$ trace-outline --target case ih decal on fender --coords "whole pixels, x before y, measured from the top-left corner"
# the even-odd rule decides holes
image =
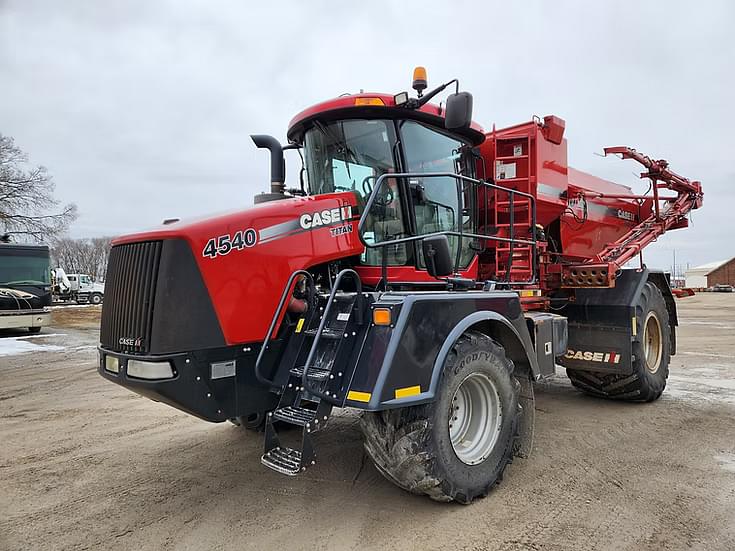
[[[354,222],[358,217],[353,218],[352,205],[328,209],[310,213],[302,214],[298,219],[294,219],[258,230],[251,228],[237,232],[231,235],[227,234],[211,238],[207,242],[202,252],[202,256],[209,258],[226,255],[233,251],[248,248],[299,232],[312,230],[328,226],[339,226],[330,229],[331,236],[336,237],[353,232],[353,226],[347,222]]]
[[[605,352],[581,351],[576,351],[569,348],[564,358],[575,360],[598,362],[603,363],[618,364],[620,361],[620,354],[613,352],[603,353]]]
[[[242,231],[238,231],[231,235],[227,234],[219,236],[215,238],[210,238],[202,251],[204,257],[214,258],[219,255],[223,256],[228,254],[232,251],[252,247],[257,244],[258,237],[257,233],[254,229],[250,228]]]
[[[347,221],[352,218],[352,207],[348,205],[340,208],[326,209],[312,213],[306,213],[302,215],[299,220],[301,227],[306,230],[313,229],[326,225],[337,224],[341,222]]]

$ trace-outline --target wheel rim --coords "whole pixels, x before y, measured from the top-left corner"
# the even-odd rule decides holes
[[[474,373],[467,376],[458,387],[453,397],[449,414],[449,433],[452,446],[455,453],[462,462],[469,465],[475,465],[484,461],[491,453],[498,439],[502,424],[502,409],[499,393],[490,378],[480,373]]]
[[[645,363],[647,370],[652,373],[656,373],[661,365],[662,353],[662,345],[663,341],[660,323],[654,311],[649,313],[645,320],[644,327],[643,343],[644,347]]]

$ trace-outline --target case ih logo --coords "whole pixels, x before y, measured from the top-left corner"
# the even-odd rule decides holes
[[[584,351],[575,351],[569,348],[564,358],[575,360],[598,362],[603,363],[618,364],[620,361],[620,354],[613,352],[606,353],[602,352]]]
[[[634,222],[635,220],[635,214],[631,212],[622,209],[618,209],[616,214],[618,218],[629,221]]]
[[[139,348],[142,346],[142,337],[120,337],[118,341],[119,345],[132,347]]]
[[[334,224],[350,220],[352,217],[352,206],[346,206],[341,208],[327,209],[312,213],[302,214],[299,220],[301,228],[308,230],[327,225]]]

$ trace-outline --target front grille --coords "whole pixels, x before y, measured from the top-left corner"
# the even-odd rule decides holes
[[[132,353],[144,353],[149,352],[154,299],[162,246],[161,240],[113,246],[111,250],[107,270],[101,326],[100,341],[104,347],[118,351]]]

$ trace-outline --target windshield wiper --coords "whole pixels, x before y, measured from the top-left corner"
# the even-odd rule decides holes
[[[340,151],[346,153],[351,160],[357,163],[358,159],[356,154],[346,143],[346,139],[344,135],[344,130],[342,130],[342,136],[331,132],[324,124],[319,121],[314,121],[315,127],[325,136],[331,140],[334,144],[338,144]]]
[[[35,280],[20,280],[16,281],[12,281],[1,283],[0,284],[1,285],[35,285],[33,286],[42,285],[49,285],[46,283],[41,281]]]

